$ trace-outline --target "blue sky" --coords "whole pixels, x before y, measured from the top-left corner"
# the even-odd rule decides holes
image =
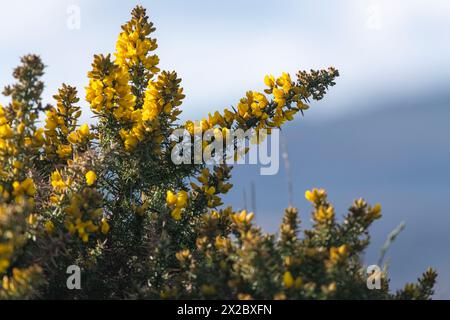
[[[0,20],[3,26],[0,30],[0,88],[12,81],[10,74],[22,54],[39,53],[47,65],[45,100],[52,103],[51,97],[63,82],[78,86],[82,99],[93,54],[113,52],[120,25],[129,19],[131,9],[138,3],[146,7],[151,20],[155,23],[162,68],[177,71],[182,80],[187,97],[183,106],[186,118],[200,118],[208,112],[235,104],[249,89],[263,89],[264,74],[271,73],[276,75],[284,71],[294,74],[298,69],[337,67],[341,74],[335,87],[301,119],[288,126],[286,131],[294,181],[295,204],[299,204],[302,219],[307,226],[309,208],[303,198],[304,189],[315,187],[326,187],[340,212],[346,209],[355,197],[365,196],[370,203],[382,202],[384,218],[373,227],[373,244],[367,254],[367,263],[373,263],[387,234],[403,220],[407,226],[388,255],[392,257],[391,275],[394,288],[414,279],[430,265],[435,266],[440,274],[437,297],[450,297],[450,259],[448,252],[450,221],[450,96],[447,92],[450,79],[450,1],[446,0],[361,0],[199,1],[162,1],[50,0],[32,1],[16,0],[0,4]],[[245,187],[249,196],[249,181],[255,181],[257,193],[257,222],[273,232],[281,219],[282,209],[287,203],[285,174],[282,167],[278,176],[259,177],[257,168],[237,168],[233,182],[237,185],[226,199],[237,208],[243,206],[242,194]],[[67,29],[67,7],[77,5],[81,11],[81,30]],[[86,107],[83,121],[92,121]],[[7,103],[2,96],[0,102]]]

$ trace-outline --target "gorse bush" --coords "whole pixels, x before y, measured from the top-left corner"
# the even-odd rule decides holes
[[[56,105],[43,105],[41,97],[44,86],[40,79],[45,67],[36,55],[24,56],[13,74],[17,83],[6,87],[3,93],[12,101],[0,110],[0,298],[117,299],[121,298],[256,299],[391,299],[427,299],[432,296],[436,273],[430,269],[418,281],[395,293],[390,292],[386,271],[381,272],[381,289],[368,290],[366,269],[360,260],[369,242],[368,228],[380,215],[380,205],[369,206],[362,198],[352,204],[342,223],[337,222],[333,206],[322,189],[307,191],[305,195],[312,205],[313,229],[301,230],[297,209],[287,208],[278,234],[267,234],[252,223],[253,214],[223,206],[221,195],[229,192],[232,167],[226,164],[211,166],[200,164],[175,165],[170,158],[175,142],[170,138],[173,130],[183,128],[193,134],[195,122],[180,123],[178,119],[184,94],[177,72],[160,71],[156,53],[157,41],[151,36],[155,29],[142,7],[136,7],[129,22],[122,26],[114,55],[95,55],[85,97],[96,118],[96,125],[78,124],[81,113],[77,89],[64,84],[54,97]],[[279,77],[266,76],[264,92],[248,91],[235,107],[215,113],[196,123],[204,130],[213,129],[225,133],[232,129],[256,130],[278,128],[306,110],[311,100],[321,100],[338,75],[337,70],[331,69],[299,73],[294,81],[286,72]],[[77,265],[81,270],[81,290],[69,290],[67,286],[67,267]],[[40,128],[38,118],[45,112],[45,119]]]

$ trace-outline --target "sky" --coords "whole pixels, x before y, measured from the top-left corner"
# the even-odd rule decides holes
[[[184,104],[185,116],[199,118],[207,111],[219,109],[236,103],[247,90],[262,89],[264,76],[269,73],[276,75],[284,71],[294,74],[300,69],[335,67],[342,71],[338,86],[332,90],[323,108],[318,111],[318,118],[325,119],[363,110],[365,100],[382,99],[399,91],[413,92],[434,90],[443,81],[450,79],[450,43],[448,39],[450,32],[450,2],[443,0],[424,0],[370,1],[352,0],[334,1],[330,0],[310,1],[287,0],[277,1],[154,1],[54,0],[32,1],[16,0],[1,4],[0,18],[5,27],[0,32],[1,51],[0,86],[9,83],[12,68],[17,65],[19,56],[31,52],[40,54],[47,65],[45,97],[49,100],[63,82],[77,86],[82,93],[86,84],[86,75],[92,61],[93,54],[113,52],[120,25],[129,19],[129,12],[138,3],[145,6],[151,19],[155,22],[162,68],[177,71],[182,79],[187,97]],[[68,11],[73,5],[80,9],[80,29],[68,28],[71,15]],[[85,121],[90,116],[87,111]]]
[[[0,88],[12,81],[10,74],[22,54],[35,53],[41,55],[46,66],[44,101],[50,103],[60,84],[65,83],[77,86],[83,98],[93,54],[112,53],[122,24],[128,20],[132,8],[137,4],[143,4],[155,24],[162,69],[177,70],[186,93],[183,118],[200,119],[209,112],[236,104],[247,90],[262,90],[265,74],[279,75],[284,71],[294,74],[301,69],[337,67],[341,75],[324,100],[313,104],[305,116],[287,127],[285,133],[290,154],[294,186],[295,204],[299,205],[302,219],[307,226],[309,209],[302,195],[310,187],[326,187],[339,212],[345,211],[355,197],[365,196],[370,203],[382,202],[384,218],[373,227],[373,244],[367,252],[367,263],[373,262],[388,233],[402,221],[406,221],[406,227],[390,251],[392,284],[395,289],[407,281],[413,281],[431,264],[440,272],[437,298],[450,298],[450,258],[447,247],[450,240],[450,97],[447,87],[450,80],[450,1],[444,0],[361,0],[199,1],[161,1],[51,0],[33,1],[15,0],[0,4],[0,20],[4,26],[0,31]],[[287,205],[286,175],[282,167],[278,176],[262,177],[257,175],[257,167],[236,169],[233,191],[226,199],[238,208],[243,206],[243,189],[248,193],[251,180],[256,184],[257,208],[256,220],[267,230],[275,231],[282,215],[282,208]],[[68,28],[73,8],[80,10],[80,29]],[[82,101],[84,112],[83,121],[92,122],[86,103]],[[0,103],[6,103],[5,97],[0,97]]]

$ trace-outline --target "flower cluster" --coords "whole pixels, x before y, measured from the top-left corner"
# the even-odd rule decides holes
[[[229,109],[225,109],[223,115],[216,113],[212,116],[210,116],[207,122],[211,128],[217,124],[228,128],[237,127],[244,129],[254,128],[255,129],[267,129],[279,127],[285,122],[293,120],[293,116],[299,111],[307,110],[309,107],[305,103],[310,96],[305,86],[299,81],[296,83],[292,81],[289,74],[283,73],[280,77],[276,79],[272,76],[266,76],[264,82],[269,88],[265,90],[265,93],[274,96],[271,101],[265,94],[258,92],[248,91],[245,97],[240,100],[237,106],[237,110],[230,111]],[[333,78],[338,74],[335,74]]]
[[[220,197],[217,195],[221,194],[225,194],[231,189],[233,185],[227,182],[231,178],[230,172],[231,168],[225,165],[215,166],[212,174],[209,168],[205,168],[201,171],[201,175],[197,179],[202,185],[200,186],[193,182],[190,184],[193,190],[194,191],[202,195],[205,200],[206,198],[206,204],[208,208],[214,208],[219,206],[223,204]]]
[[[29,158],[25,154],[21,152],[20,148],[26,148],[27,153],[37,149],[43,144],[42,133],[40,130],[37,134],[30,131],[25,131],[25,124],[23,121],[12,123],[7,119],[5,110],[0,104],[0,162],[2,169],[0,169],[0,199],[8,203],[13,201],[20,204],[27,201],[29,205],[34,205],[34,197],[36,190],[34,182],[32,178],[27,176],[24,170],[29,164]]]
[[[313,204],[316,210],[313,214],[313,218],[316,223],[322,224],[333,223],[334,219],[334,207],[326,201],[327,195],[324,189],[314,189],[312,190],[307,190],[305,193],[305,198]]]
[[[27,268],[13,268],[10,275],[4,275],[0,283],[0,299],[16,299],[35,298],[37,294],[35,294],[41,284],[45,283],[42,277],[42,269],[38,265],[34,265]]]
[[[148,21],[145,10],[141,7],[136,7],[132,13],[132,19],[121,27],[123,31],[120,34],[116,44],[116,63],[120,66],[126,66],[129,68],[133,68],[142,64],[143,70],[152,74],[159,72],[157,66],[159,62],[159,59],[157,55],[149,55],[150,52],[156,50],[157,46],[157,40],[148,37],[155,29],[152,23]]]
[[[161,131],[161,122],[171,122],[175,121],[180,113],[176,108],[181,105],[181,101],[184,97],[183,90],[180,86],[181,79],[178,80],[176,72],[167,72],[163,71],[158,77],[156,81],[150,81],[146,90],[144,102],[141,109],[135,110],[133,114],[132,125],[129,130],[123,129],[119,132],[125,144],[125,148],[129,151],[135,148],[140,141],[149,140],[155,145],[154,149],[157,150],[164,138]]]
[[[231,215],[232,221],[237,225],[241,225],[250,224],[254,217],[254,213],[253,212],[249,213],[245,210],[240,211],[242,212],[235,213]]]
[[[2,203],[0,206],[0,299],[33,297],[38,286],[42,281],[42,269],[37,265],[33,264],[29,266],[16,266],[17,256],[17,252],[21,252],[27,242],[27,229],[31,221],[32,214],[30,214],[32,207],[26,203],[22,204],[6,204]]]
[[[90,237],[98,233],[107,234],[110,228],[109,224],[104,214],[103,205],[103,198],[100,192],[95,188],[97,180],[97,174],[92,170],[86,172],[83,180],[77,173],[85,166],[80,166],[81,159],[75,158],[64,171],[54,171],[51,175],[51,184],[53,188],[53,194],[50,199],[57,213],[52,216],[51,219],[46,221],[45,227],[46,231],[49,235],[53,234],[55,228],[55,224],[63,225],[70,235],[75,235],[85,243],[89,241]]]
[[[132,93],[129,84],[130,78],[127,70],[116,65],[111,60],[110,54],[106,56],[100,55],[96,55],[92,64],[93,70],[87,74],[90,79],[89,85],[86,89],[86,99],[89,103],[93,112],[107,119],[112,116],[117,122],[127,122],[131,121],[136,99]]]
[[[152,121],[156,119],[160,113],[167,115],[171,122],[176,120],[181,111],[177,109],[181,104],[185,96],[183,90],[180,86],[181,79],[178,78],[176,72],[169,72],[163,71],[158,77],[156,81],[150,81],[145,94],[145,98],[143,106],[142,117],[142,121]]]
[[[197,222],[197,239],[195,249],[181,249],[176,256],[185,274],[177,285],[182,287],[185,292],[174,292],[170,286],[161,292],[162,297],[182,297],[189,292],[189,297],[215,299],[347,299],[356,296],[360,299],[392,299],[402,296],[424,298],[430,293],[436,275],[432,270],[428,271],[419,279],[419,283],[406,287],[395,294],[388,293],[388,284],[385,271],[381,273],[382,288],[378,290],[367,290],[364,274],[365,270],[359,262],[367,243],[361,247],[360,237],[364,237],[365,229],[354,230],[356,221],[351,218],[358,206],[355,202],[343,223],[325,233],[319,225],[299,233],[298,211],[292,207],[286,210],[280,230],[280,237],[262,233],[259,228],[252,225],[253,214],[246,211],[233,212],[230,208],[212,212]],[[315,189],[306,193],[309,198],[326,202],[326,192],[322,189]],[[366,213],[372,212],[374,208],[366,206]]]

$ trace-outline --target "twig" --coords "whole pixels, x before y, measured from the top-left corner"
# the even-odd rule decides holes
[[[402,232],[406,225],[404,221],[402,221],[394,230],[390,232],[385,242],[380,251],[380,256],[378,260],[378,266],[381,266],[388,250],[399,234]]]

